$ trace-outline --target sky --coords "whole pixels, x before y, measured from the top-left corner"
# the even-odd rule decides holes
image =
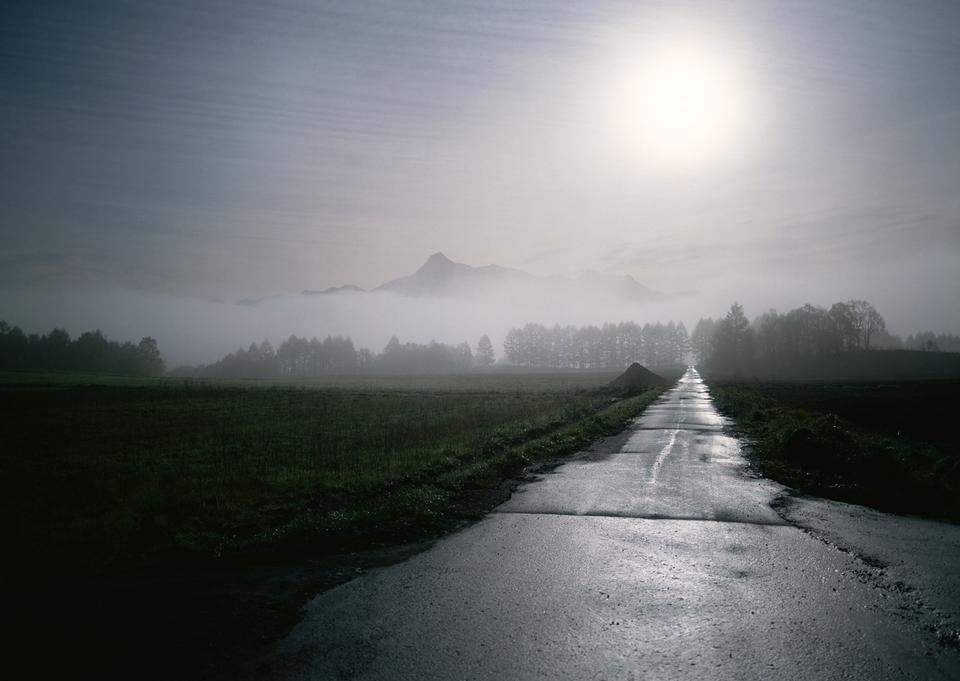
[[[688,294],[676,317],[716,316],[737,299],[752,313],[857,298],[872,300],[895,333],[960,330],[960,4],[945,1],[755,2],[721,1],[543,2],[235,0],[97,1],[14,0],[3,4],[0,42],[0,316],[38,331],[69,323],[76,334],[85,321],[115,332],[168,338],[180,348],[201,344],[202,304],[281,295],[349,283],[369,287],[411,272],[436,250],[471,266],[495,263],[541,275],[574,275],[585,270],[631,275],[652,289]],[[357,333],[339,302],[336,310],[311,307],[317,330]],[[211,315],[238,333],[263,329],[228,323],[249,313],[231,305]],[[305,310],[268,318],[278,336]],[[663,107],[677,95],[689,109]],[[359,316],[382,316],[379,303]],[[623,310],[623,317],[643,317],[644,310]],[[368,333],[372,344],[390,330]]]

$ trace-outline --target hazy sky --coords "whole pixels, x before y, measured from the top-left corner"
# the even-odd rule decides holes
[[[573,274],[586,269],[631,274],[653,289],[703,291],[752,303],[751,311],[852,298],[871,298],[901,334],[923,326],[960,332],[960,2],[537,2],[318,2],[310,0],[168,0],[161,2],[15,0],[3,4],[0,41],[0,301],[24,300],[37,291],[130,289],[181,297],[233,300],[352,283],[368,287],[411,271],[436,250],[473,265],[493,262],[542,274]],[[688,89],[707,88],[689,124],[666,149],[653,148],[633,91],[653,52],[675,54],[677,45],[707,65],[706,85],[693,76]]]

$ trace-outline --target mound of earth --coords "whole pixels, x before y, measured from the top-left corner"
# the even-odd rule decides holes
[[[625,372],[611,382],[611,385],[619,387],[628,387],[632,388],[665,385],[666,381],[660,376],[652,372],[638,363],[635,362],[627,368]]]

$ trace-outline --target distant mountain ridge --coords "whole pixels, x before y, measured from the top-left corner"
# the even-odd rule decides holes
[[[508,284],[532,284],[536,278],[524,272],[495,265],[476,267],[452,261],[440,251],[430,256],[426,262],[413,274],[388,281],[373,290],[394,292],[414,297],[456,296],[471,289],[483,288]]]
[[[581,293],[637,302],[644,302],[665,299],[666,295],[642,285],[629,275],[606,275],[595,272],[586,272],[574,279],[562,277],[539,277],[517,269],[507,268],[494,264],[476,267],[452,261],[440,251],[430,256],[424,264],[412,274],[396,278],[372,289],[364,289],[350,284],[317,291],[305,290],[303,295],[332,295],[344,292],[390,292],[417,298],[466,298],[499,293],[526,292],[535,294],[558,293],[572,294]]]

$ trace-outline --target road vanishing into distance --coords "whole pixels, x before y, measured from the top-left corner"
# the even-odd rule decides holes
[[[698,373],[692,368],[621,436],[606,440],[521,489],[488,517],[401,564],[374,571],[316,597],[306,608],[302,622],[258,666],[259,676],[290,679],[454,680],[459,679],[960,679],[960,654],[955,641],[960,618],[960,526],[895,516],[834,502],[790,497],[780,486],[749,474],[738,441],[716,410]]]

